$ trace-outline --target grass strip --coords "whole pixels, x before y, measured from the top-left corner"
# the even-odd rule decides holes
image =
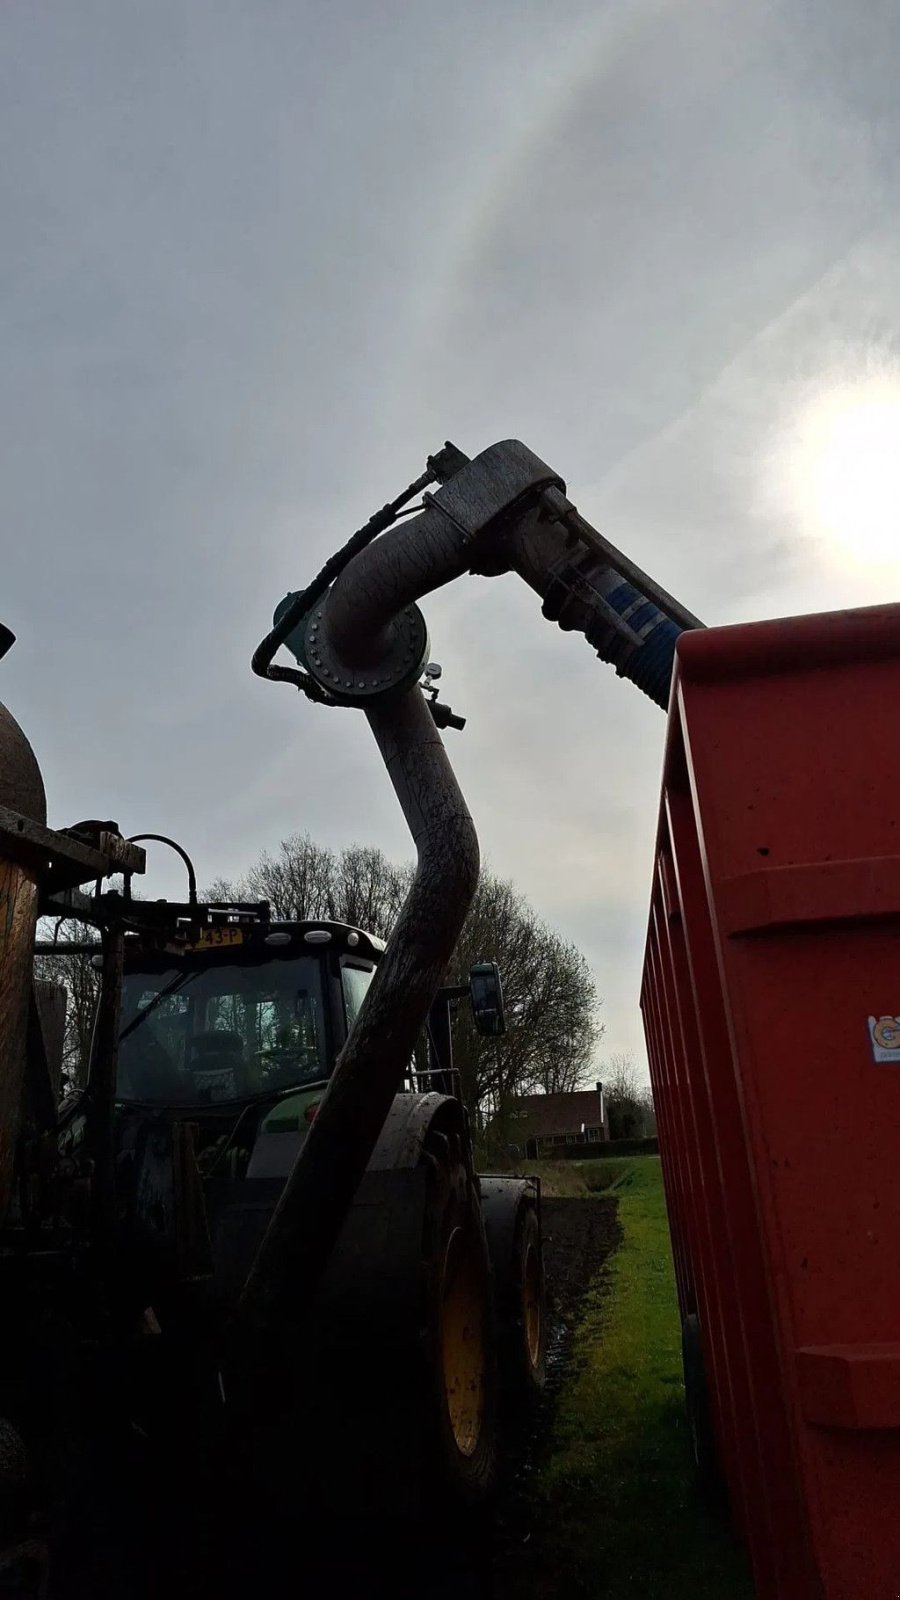
[[[753,1594],[744,1559],[723,1523],[705,1510],[696,1487],[684,1411],[678,1314],[659,1157],[635,1157],[613,1179],[623,1240],[590,1292],[575,1335],[573,1361],[556,1410],[550,1448],[538,1474],[534,1492],[544,1581],[539,1582],[538,1593],[593,1597],[638,1595],[647,1600],[750,1600]]]

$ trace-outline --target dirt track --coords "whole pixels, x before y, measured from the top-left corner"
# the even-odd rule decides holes
[[[615,1200],[610,1198],[546,1199],[542,1206],[547,1287],[553,1321],[557,1326],[571,1321],[590,1282],[618,1241]]]
[[[543,1201],[543,1225],[550,1326],[547,1391],[524,1422],[516,1437],[507,1440],[507,1457],[503,1469],[504,1486],[495,1520],[483,1539],[445,1551],[440,1564],[429,1562],[430,1576],[416,1600],[530,1600],[529,1571],[535,1556],[527,1487],[546,1447],[556,1399],[567,1372],[571,1354],[571,1340],[579,1308],[588,1287],[619,1240],[615,1201],[607,1198],[563,1198]]]
[[[607,1198],[545,1199],[543,1206],[543,1224],[550,1330],[547,1390],[521,1437],[513,1443],[514,1459],[507,1463],[504,1491],[499,1505],[491,1555],[483,1585],[463,1592],[489,1600],[529,1600],[528,1573],[532,1533],[526,1487],[545,1450],[557,1396],[567,1372],[571,1354],[571,1340],[579,1308],[590,1284],[619,1240],[615,1200]]]

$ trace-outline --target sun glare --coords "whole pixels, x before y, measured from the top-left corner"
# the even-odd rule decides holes
[[[790,459],[795,503],[810,533],[824,539],[836,554],[853,556],[858,564],[887,562],[900,558],[900,380],[881,380],[839,385],[818,398],[803,415]]]

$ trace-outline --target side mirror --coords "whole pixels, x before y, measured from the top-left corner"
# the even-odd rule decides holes
[[[506,1026],[500,969],[496,963],[478,963],[471,968],[469,979],[470,998],[475,1026],[479,1034],[496,1037],[505,1034]]]

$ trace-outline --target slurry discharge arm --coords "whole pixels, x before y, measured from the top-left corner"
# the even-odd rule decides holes
[[[301,1320],[354,1198],[456,943],[477,885],[479,857],[476,833],[438,731],[462,722],[438,702],[429,671],[430,701],[419,687],[428,661],[428,635],[417,601],[466,572],[491,576],[515,570],[541,598],[543,614],[565,630],[581,632],[600,656],[665,710],[678,634],[703,625],[581,517],[556,473],[518,441],[505,441],[470,460],[450,444],[429,460],[427,471],[352,538],[305,591],[288,596],[276,612],[275,625],[254,656],[253,669],[262,676],[293,683],[318,703],[360,707],[367,716],[416,845],[417,865],[413,885],[248,1277],[241,1306],[247,1328],[274,1335]],[[419,514],[398,523],[408,502],[432,483]],[[271,664],[282,643],[293,651],[300,670]]]

